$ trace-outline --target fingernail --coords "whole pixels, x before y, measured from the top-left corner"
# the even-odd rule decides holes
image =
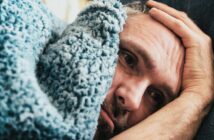
[[[158,11],[158,9],[153,7],[153,9],[152,7],[149,11],[149,13],[153,14],[154,12]]]
[[[154,4],[156,2],[153,0],[148,0],[147,3],[148,4]]]

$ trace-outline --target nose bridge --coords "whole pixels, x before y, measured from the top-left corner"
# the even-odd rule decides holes
[[[125,80],[121,86],[118,90],[118,95],[122,100],[123,98],[123,106],[127,108],[127,109],[132,111],[138,109],[141,103],[142,98],[149,84],[149,81],[145,78],[130,78],[126,80]]]

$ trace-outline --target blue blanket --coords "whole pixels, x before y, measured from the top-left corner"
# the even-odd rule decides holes
[[[105,98],[105,94],[111,83],[116,63],[119,40],[119,32],[121,32],[126,17],[121,4],[115,0],[98,0],[94,2],[81,13],[79,15],[75,22],[69,25],[65,24],[54,16],[43,4],[40,0],[0,0],[0,139],[21,140],[38,139],[57,139],[88,140],[93,138],[95,132],[101,104]]]

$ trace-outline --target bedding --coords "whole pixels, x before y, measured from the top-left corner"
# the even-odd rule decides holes
[[[25,140],[34,139],[38,140],[51,139],[68,139],[77,140],[75,139],[87,140],[92,139],[94,135],[100,110],[100,105],[105,98],[105,94],[111,83],[117,59],[119,36],[126,18],[126,15],[122,8],[122,4],[118,1],[114,0],[96,0],[82,12],[74,22],[68,25],[56,18],[46,7],[40,0],[0,0],[0,140],[8,139]]]

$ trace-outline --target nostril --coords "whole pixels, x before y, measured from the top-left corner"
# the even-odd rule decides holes
[[[120,103],[125,104],[125,101],[123,97],[119,96],[118,98],[119,102],[122,102]]]

